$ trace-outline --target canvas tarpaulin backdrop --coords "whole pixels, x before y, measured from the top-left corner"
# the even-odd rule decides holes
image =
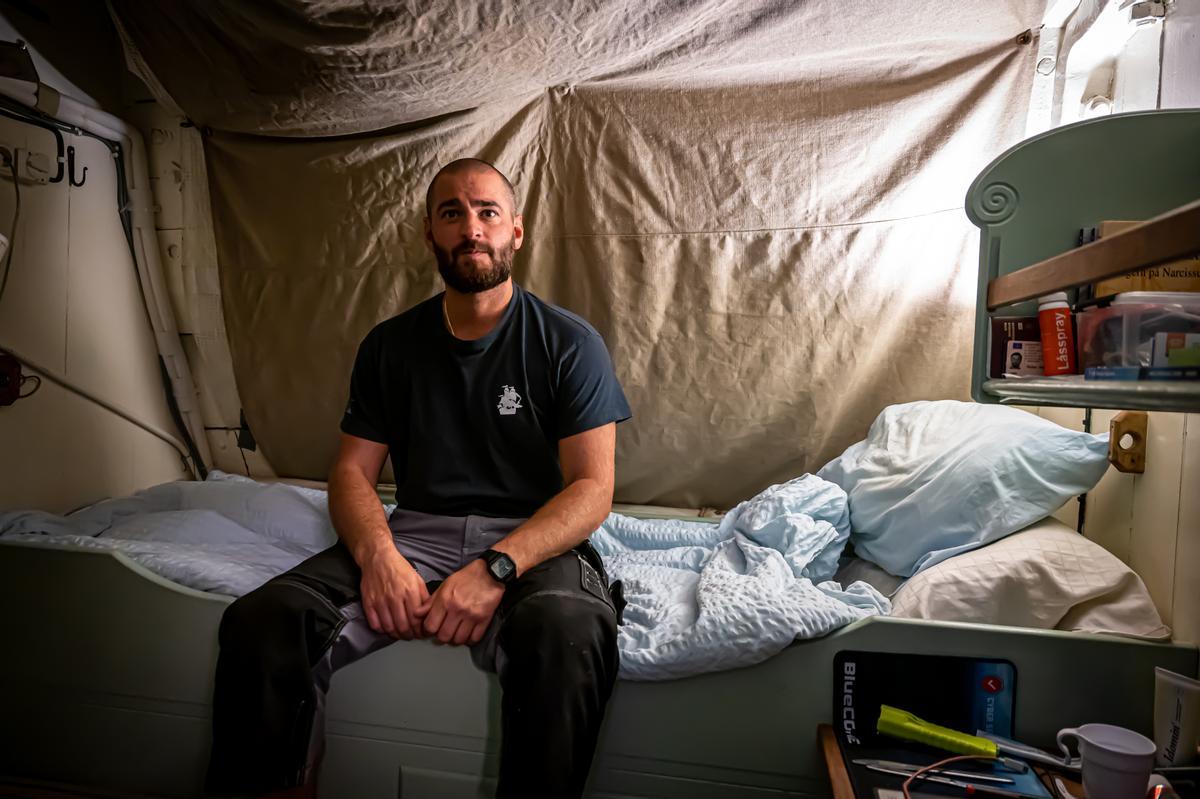
[[[970,180],[1023,131],[1036,45],[1020,35],[1040,20],[1043,2],[723,2],[454,3],[214,2],[169,5],[112,0],[113,15],[167,94],[207,133],[206,144],[224,309],[239,391],[251,428],[279,475],[323,479],[333,456],[355,347],[372,326],[442,288],[422,235],[424,190],[439,165],[466,154],[492,160],[514,180],[523,205],[528,237],[514,268],[522,286],[589,319],[605,337],[636,417],[618,433],[617,499],[628,502],[727,507],[768,485],[817,468],[861,436],[882,406],[911,399],[967,398],[978,240],[961,207]]]

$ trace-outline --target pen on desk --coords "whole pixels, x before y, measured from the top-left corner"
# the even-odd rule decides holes
[[[959,780],[928,773],[919,774],[917,779],[932,783],[947,785],[963,789],[975,794],[1006,797],[1010,799],[1039,799],[1039,797],[1029,794],[985,784]],[[870,770],[904,777],[911,777],[913,773],[903,770],[886,768],[876,765],[863,765]]]
[[[997,775],[975,772],[939,768],[928,770],[924,773],[987,782],[1010,784],[1014,783],[1013,779]],[[910,774],[918,771],[921,767],[913,764],[895,761],[871,759],[858,759],[850,761],[854,764],[867,767],[876,766],[887,769],[904,772]]]

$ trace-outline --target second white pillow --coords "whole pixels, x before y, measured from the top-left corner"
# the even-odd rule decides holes
[[[892,596],[893,616],[1125,635],[1155,640],[1169,640],[1171,630],[1165,626],[1141,578],[1109,551],[1050,517],[986,547],[964,553],[926,569],[904,583]]]

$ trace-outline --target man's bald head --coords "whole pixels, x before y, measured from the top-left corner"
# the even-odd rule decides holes
[[[517,214],[515,190],[507,177],[491,163],[478,158],[461,158],[444,165],[435,175],[428,186],[425,201],[427,218],[432,218],[434,192],[438,181],[443,175],[456,174],[467,172],[491,173],[499,177],[503,184],[509,204],[509,213],[514,216]]]

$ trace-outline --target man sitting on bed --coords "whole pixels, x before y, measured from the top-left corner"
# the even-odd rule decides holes
[[[582,792],[617,669],[617,615],[600,560],[585,540],[609,513],[614,483],[615,425],[631,415],[602,339],[587,322],[526,292],[510,279],[512,257],[524,240],[511,183],[487,162],[463,158],[442,168],[426,193],[425,236],[446,285],[446,292],[376,326],[363,340],[355,360],[339,450],[329,478],[329,511],[340,540],[337,544],[233,603],[222,617],[213,714],[213,747],[207,787],[211,793],[313,795],[322,744],[324,697],[333,671],[398,639],[429,638],[446,645],[469,645],[477,667],[497,672],[503,692],[498,797],[577,797]],[[389,453],[397,483],[397,510],[387,519],[374,487]]]

